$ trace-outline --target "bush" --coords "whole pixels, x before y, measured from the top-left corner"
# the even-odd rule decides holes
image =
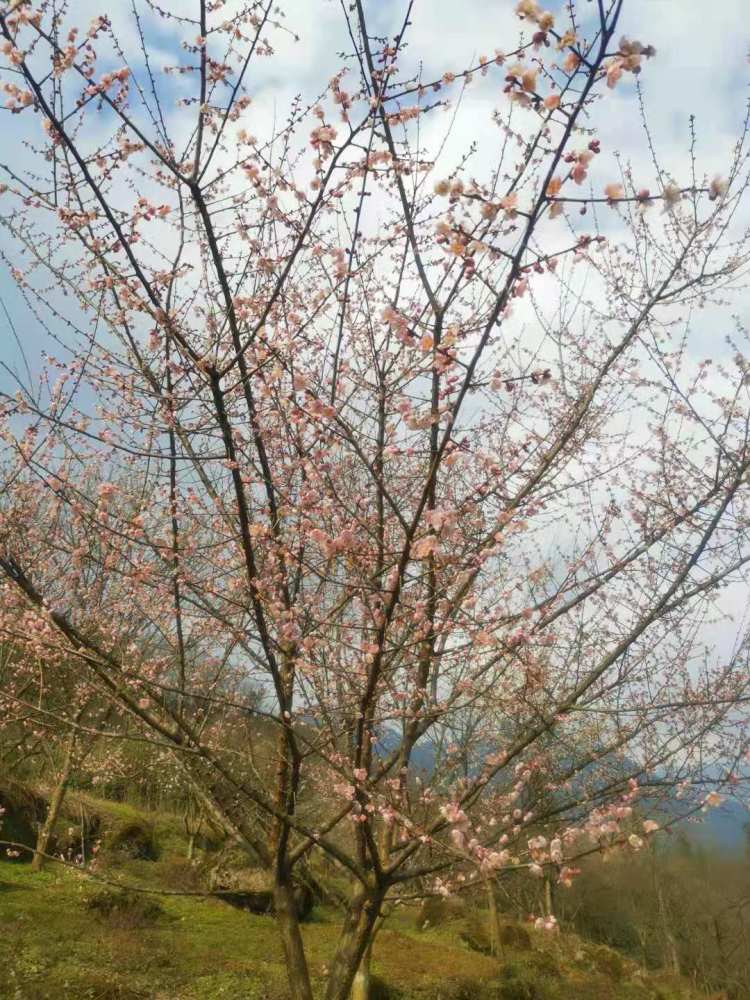
[[[456,977],[447,980],[439,986],[435,995],[435,1000],[493,1000],[499,994],[488,984],[483,984],[474,978]]]
[[[500,939],[502,945],[511,949],[522,951],[532,950],[533,944],[531,936],[528,930],[522,924],[509,923],[502,925],[500,932]]]
[[[158,858],[158,848],[155,840],[153,826],[141,820],[130,820],[108,832],[104,840],[105,851],[121,855],[134,859],[154,861]]]
[[[499,995],[504,1000],[547,1000],[550,996],[550,989],[540,977],[538,971],[526,965],[515,962],[510,962],[505,965],[503,972],[503,981]]]
[[[492,945],[485,913],[478,910],[472,910],[466,917],[464,926],[460,933],[461,940],[472,950],[489,956],[492,952]]]
[[[368,1000],[504,1000],[503,985],[499,982],[463,975],[449,975],[439,982],[431,982],[429,986],[421,984],[395,986],[388,983],[379,976],[373,976],[371,982],[371,991]]]
[[[616,981],[622,980],[625,971],[625,964],[623,958],[615,951],[606,947],[597,947],[593,952],[592,956],[595,968],[603,974]]]
[[[370,995],[368,1000],[401,1000],[402,995],[401,992],[390,986],[379,976],[372,975],[370,985]]]
[[[270,871],[251,867],[248,861],[248,856],[244,851],[227,851],[217,859],[212,859],[212,865],[204,876],[211,891],[220,894],[219,898],[228,904],[255,914],[272,914],[274,910],[273,880]],[[310,918],[315,900],[311,888],[303,882],[297,881],[294,885],[294,898],[298,920],[305,921]]]
[[[418,912],[416,923],[419,930],[423,930],[431,926],[440,926],[451,920],[461,916],[465,910],[465,904],[459,900],[453,899],[447,899],[441,896],[425,897]]]
[[[557,960],[554,955],[547,951],[536,951],[524,960],[528,967],[535,972],[538,976],[556,979],[561,977],[561,971]]]
[[[160,904],[152,898],[135,892],[117,889],[107,889],[99,892],[84,900],[84,905],[112,927],[120,929],[134,929],[153,925],[164,914]]]
[[[200,865],[185,858],[169,857],[159,861],[157,875],[160,883],[167,888],[185,892],[202,891],[206,889],[206,881],[205,874]]]
[[[121,982],[114,981],[105,973],[101,974],[91,969],[79,983],[67,983],[77,991],[66,995],[74,996],[79,1000],[147,1000],[147,994],[141,991]],[[59,995],[44,993],[45,997]]]

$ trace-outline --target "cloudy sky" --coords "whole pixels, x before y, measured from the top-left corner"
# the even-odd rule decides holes
[[[742,0],[625,0],[621,32],[657,47],[657,58],[649,62],[641,78],[647,104],[649,121],[661,163],[679,182],[688,183],[689,116],[695,114],[700,168],[710,176],[725,169],[744,114],[749,77],[746,5]],[[315,96],[341,64],[339,53],[350,48],[340,2],[336,0],[285,0],[280,5],[289,32],[271,32],[276,56],[255,63],[249,83],[254,100],[247,126],[261,136],[274,116],[283,118],[293,95]],[[459,71],[481,55],[513,49],[523,26],[514,14],[515,0],[415,0],[404,65],[422,66],[425,79],[441,75],[446,70]],[[653,173],[639,119],[638,105],[630,78],[625,78],[603,106],[598,122],[605,153],[620,152],[631,161],[645,186],[653,185]],[[465,91],[447,150],[446,165],[472,142],[497,132],[490,125],[491,111],[502,102],[502,72],[494,72]],[[1,358],[15,368],[19,361],[2,307],[12,316],[29,347],[31,362],[41,343],[6,272],[0,276],[0,336],[4,337]],[[125,49],[139,64],[136,26],[127,0],[104,6],[100,0],[76,0],[67,21],[85,28],[92,17],[106,10]],[[155,67],[186,59],[179,42],[194,30],[166,22],[149,12],[144,0],[138,0]],[[18,137],[16,144],[3,143],[0,160],[18,165],[26,158],[20,140],[28,128],[38,128],[30,113],[12,117],[6,113],[0,121],[5,135]],[[366,4],[375,29],[391,35],[401,26],[406,0],[370,0]],[[167,108],[174,137],[188,134],[193,114],[175,106],[179,92],[189,94],[196,81],[190,76],[170,80]],[[441,141],[452,119],[452,109],[432,116],[422,139],[433,146]],[[578,0],[579,17],[584,19],[595,11],[593,0]],[[190,11],[190,2],[167,5],[185,15]],[[241,0],[227,0],[224,10],[229,18]],[[564,4],[550,0],[551,9],[560,13]],[[0,245],[7,245],[7,237],[0,231]],[[9,206],[0,201],[0,216]],[[483,155],[491,157],[491,145]]]

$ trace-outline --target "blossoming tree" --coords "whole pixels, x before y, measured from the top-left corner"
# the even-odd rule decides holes
[[[273,878],[275,909],[295,998],[312,998],[311,978],[294,904],[295,872],[313,856],[326,856],[348,873],[353,888],[324,987],[330,1000],[364,989],[371,937],[385,905],[426,892],[449,892],[518,867],[569,883],[580,853],[607,845],[636,851],[657,825],[632,825],[640,788],[681,784],[689,811],[740,770],[748,683],[747,640],[714,649],[699,634],[748,565],[749,452],[747,338],[734,328],[715,365],[697,355],[686,314],[726,302],[746,274],[747,248],[737,218],[747,186],[746,132],[728,153],[722,178],[655,176],[651,189],[608,156],[595,130],[600,105],[631,86],[656,52],[619,34],[623,0],[545,10],[534,0],[521,0],[519,45],[426,80],[408,43],[413,3],[341,5],[349,48],[336,75],[274,115],[251,101],[257,77],[274,58],[273,37],[295,27],[271,1],[135,5],[126,43],[104,15],[78,26],[75,4],[10,2],[0,8],[6,119],[24,142],[16,163],[2,167],[6,260],[49,348],[35,361],[34,383],[20,381],[0,398],[3,465],[0,628],[4,640],[75,670],[141,734],[172,755],[203,806]],[[498,110],[484,123],[491,154],[444,159],[432,124],[469,86],[490,88]],[[158,33],[182,45],[162,74],[153,50]],[[252,764],[255,722],[274,738],[262,768]]]

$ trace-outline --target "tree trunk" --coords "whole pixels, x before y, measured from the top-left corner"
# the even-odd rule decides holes
[[[194,856],[194,852],[196,835],[194,832],[190,832],[188,839],[188,844],[187,848],[186,857],[188,861],[192,861]]]
[[[681,975],[681,970],[677,944],[672,929],[668,911],[663,894],[661,881],[657,872],[656,854],[652,845],[652,875],[658,910],[666,952],[666,960],[669,967],[676,975]]]
[[[351,991],[351,1000],[370,1000],[371,988],[371,962],[373,943],[373,938],[371,938],[365,950],[354,978]]]
[[[498,911],[494,888],[494,881],[490,878],[485,880],[488,903],[490,927],[490,943],[492,955],[499,958],[502,954],[501,931]]]
[[[554,917],[552,889],[552,882],[549,877],[545,877],[544,884],[544,901],[545,917]]]
[[[274,887],[274,903],[276,920],[280,931],[286,963],[288,980],[294,1000],[313,1000],[313,996],[296,907],[292,885],[286,881],[281,883],[277,881]]]
[[[49,803],[46,817],[42,826],[38,832],[34,856],[31,865],[32,871],[38,871],[42,869],[50,838],[55,823],[59,815],[68,785],[72,769],[75,735],[73,731],[69,738],[61,771]]]
[[[326,1000],[350,1000],[355,979],[365,956],[372,942],[374,926],[378,917],[383,897],[381,892],[368,894],[363,891],[355,896],[349,908],[332,964],[325,996]],[[359,983],[365,982],[369,988],[369,959],[365,973]]]
[[[83,805],[81,801],[80,806],[80,832],[81,854],[81,864],[85,867],[87,863],[86,852],[86,818]]]

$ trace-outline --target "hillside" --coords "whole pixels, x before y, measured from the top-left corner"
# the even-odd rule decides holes
[[[82,809],[95,818],[104,844],[145,834],[149,847],[140,858],[111,850],[101,870],[103,878],[166,890],[173,895],[129,893],[95,882],[72,869],[50,863],[42,873],[33,873],[28,863],[6,858],[0,865],[0,966],[3,970],[2,1000],[216,1000],[290,1000],[284,981],[282,955],[273,918],[241,911],[222,901],[189,894],[195,887],[194,867],[184,860],[186,843],[177,818],[73,792],[63,825]],[[486,955],[485,912],[460,910],[420,931],[417,908],[406,908],[391,915],[376,939],[373,963],[375,986],[372,1000],[566,1000],[692,1000],[696,996],[682,980],[644,970],[618,952],[567,933],[552,936],[506,922],[502,960]],[[328,906],[317,904],[303,930],[319,986],[338,933],[337,914]]]
[[[218,901],[187,897],[137,896],[118,909],[92,908],[93,900],[110,901],[112,895],[69,871],[58,870],[32,874],[26,864],[3,864],[0,868],[0,962],[6,980],[1,995],[9,1000],[166,1000],[288,1000],[283,974],[282,957],[273,918],[244,913]],[[416,929],[413,913],[392,918],[377,939],[374,955],[378,1000],[565,1000],[693,1000],[687,985],[663,976],[647,974],[615,952],[564,934],[556,938],[531,933],[531,948],[508,947],[502,962],[473,951],[461,939],[463,921],[421,932]],[[304,935],[313,956],[313,970],[320,974],[335,941],[336,928],[330,912],[322,910],[305,926]]]

